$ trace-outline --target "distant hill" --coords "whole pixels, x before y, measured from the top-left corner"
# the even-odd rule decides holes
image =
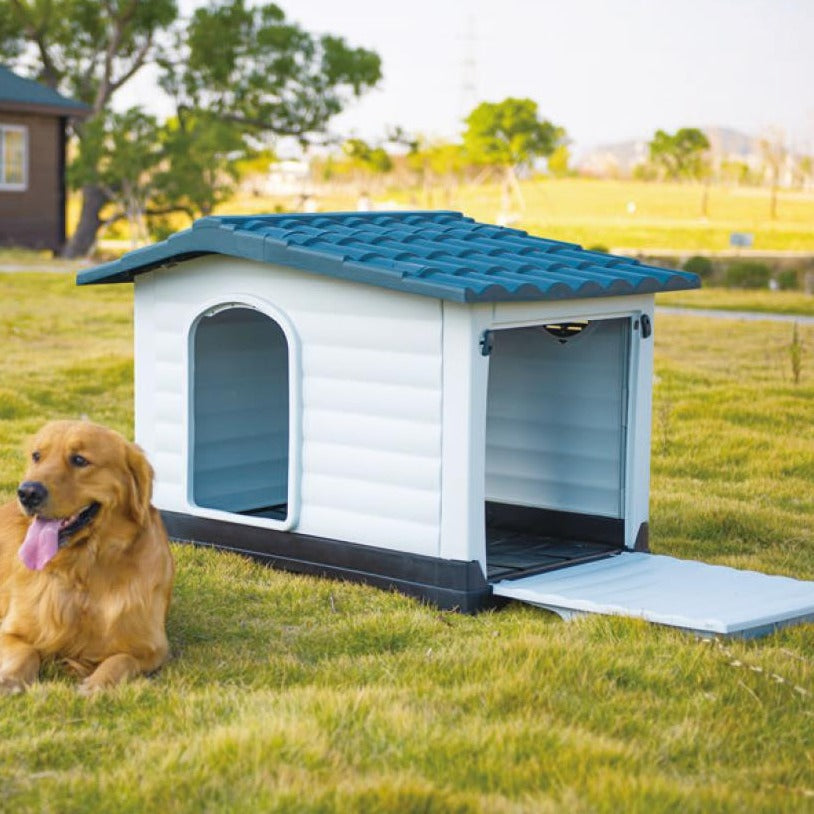
[[[578,166],[584,171],[599,174],[611,174],[615,173],[626,175],[638,164],[644,162],[648,156],[648,144],[653,134],[639,140],[630,140],[606,144],[587,149],[579,159]],[[757,138],[732,128],[713,126],[700,128],[707,134],[712,150],[717,156],[743,160],[748,162],[758,155]]]
[[[745,159],[758,153],[758,138],[730,128],[722,127],[708,127],[703,129],[709,140],[713,152],[731,157],[739,157]]]

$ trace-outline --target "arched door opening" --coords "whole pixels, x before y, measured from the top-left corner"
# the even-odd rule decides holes
[[[288,517],[289,487],[289,403],[290,381],[288,341],[280,325],[270,317],[250,307],[231,306],[206,313],[194,326],[191,347],[192,360],[191,401],[191,499],[197,506],[235,513],[284,520]]]

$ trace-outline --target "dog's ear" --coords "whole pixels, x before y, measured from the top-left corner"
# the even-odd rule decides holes
[[[146,520],[149,510],[152,494],[153,470],[141,449],[135,444],[127,443],[126,452],[127,465],[132,481],[129,499],[131,513],[135,521],[142,525]]]

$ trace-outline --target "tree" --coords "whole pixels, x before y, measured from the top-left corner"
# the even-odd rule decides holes
[[[287,21],[281,9],[272,3],[249,8],[244,0],[226,0],[221,3],[197,9],[187,27],[176,31],[175,46],[168,57],[158,60],[163,69],[161,85],[176,101],[181,119],[186,109],[205,110],[245,128],[308,140],[322,132],[330,119],[341,111],[352,96],[357,96],[381,79],[380,60],[376,53],[360,48],[350,48],[342,38],[327,35],[316,37]]]
[[[241,134],[234,125],[200,110],[194,115],[186,115],[183,120],[177,118],[169,119],[159,134],[165,166],[154,176],[153,195],[156,214],[166,213],[174,208],[184,212],[192,219],[197,215],[210,215],[216,205],[227,199],[232,194],[238,174],[238,161],[245,153],[246,148]]]
[[[419,136],[414,142],[406,160],[407,165],[423,188],[423,195],[426,205],[432,206],[433,185],[441,185],[445,206],[451,206],[456,188],[463,178],[470,162],[462,144],[439,141],[428,141]]]
[[[705,164],[705,153],[711,146],[704,132],[696,128],[681,128],[672,135],[663,130],[657,130],[649,144],[650,161],[661,169],[667,178],[673,180],[690,179],[697,180],[703,176]]]
[[[130,223],[131,233],[135,238],[142,228],[151,191],[150,175],[162,159],[158,144],[159,125],[156,119],[134,108],[120,114],[108,112],[95,116],[92,122],[85,128],[78,152],[68,171],[68,179],[73,187],[82,188],[87,184],[95,184],[107,199],[118,201],[121,206],[111,215],[101,225],[107,225],[126,217]]]
[[[672,135],[659,128],[648,145],[651,163],[661,170],[668,179],[675,180],[686,179],[704,182],[701,206],[701,214],[706,218],[708,209],[709,186],[711,171],[706,152],[710,149],[710,143],[704,132],[697,128],[681,128]]]
[[[759,147],[763,161],[765,172],[769,179],[771,192],[770,203],[770,218],[773,220],[777,218],[777,200],[782,171],[785,165],[788,153],[784,133],[779,128],[769,128],[759,142]]]
[[[557,178],[565,178],[573,174],[569,165],[571,158],[570,152],[567,145],[563,143],[556,147],[548,158],[548,168],[550,173]]]
[[[394,166],[392,160],[384,148],[380,146],[373,146],[359,138],[350,138],[342,145],[342,151],[348,160],[352,168],[359,170],[366,174],[385,174],[390,172]]]
[[[809,186],[814,175],[814,156],[808,155],[800,155],[797,160],[795,170],[795,177],[799,186],[805,189]]]
[[[220,161],[222,146],[253,132],[293,136],[305,142],[317,137],[350,100],[374,85],[381,77],[379,56],[369,50],[349,47],[341,37],[311,35],[286,19],[281,9],[272,3],[248,7],[246,0],[219,0],[196,10],[188,22],[179,19],[175,0],[0,0],[0,58],[13,64],[32,67],[39,80],[92,106],[92,114],[75,128],[83,170],[73,174],[83,193],[79,226],[65,250],[68,256],[84,255],[91,247],[103,220],[102,211],[109,202],[123,208],[115,193],[123,184],[111,184],[109,174],[120,162],[111,159],[110,110],[115,93],[147,65],[159,66],[161,87],[176,101],[177,117],[161,142],[166,164],[188,174],[199,169],[198,181],[205,185],[209,159]],[[196,193],[179,201],[166,176],[161,177],[165,205],[189,206],[193,198],[208,206],[206,195]],[[195,142],[196,160],[183,151]],[[226,125],[234,129],[230,137],[225,134]]]
[[[522,196],[517,179],[517,169],[523,165],[530,165],[535,158],[549,156],[565,138],[564,129],[538,117],[538,106],[532,99],[508,98],[498,103],[482,102],[468,115],[463,140],[465,149],[473,162],[502,169],[504,177],[504,195],[507,203],[512,189],[522,204]]]

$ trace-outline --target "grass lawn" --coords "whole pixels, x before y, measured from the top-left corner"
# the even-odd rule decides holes
[[[249,812],[801,812],[814,808],[814,624],[791,628],[755,642],[709,642],[637,621],[595,617],[564,623],[551,614],[517,604],[473,617],[441,612],[409,599],[362,586],[289,575],[233,555],[175,545],[178,575],[168,629],[174,658],[157,674],[87,701],[58,664],[46,667],[43,683],[22,696],[0,698],[0,811],[27,812]],[[789,356],[790,326],[659,315],[655,331],[657,375],[654,427],[651,534],[654,551],[814,579],[814,328],[800,328],[806,351],[800,385],[791,383]],[[131,286],[74,288],[70,274],[0,273],[0,498],[11,497],[24,463],[18,445],[46,419],[84,415],[132,434]]]
[[[707,217],[701,217],[702,188],[696,185],[668,183],[658,184],[633,181],[595,181],[584,179],[547,179],[525,182],[523,189],[526,206],[516,225],[534,234],[590,246],[598,244],[622,250],[673,249],[685,251],[721,251],[729,248],[729,237],[732,232],[752,232],[755,250],[814,250],[814,194],[784,193],[776,221],[769,218],[768,190],[710,187]],[[499,191],[495,186],[463,187],[457,197],[457,206],[479,219],[493,222],[499,209]],[[635,204],[635,211],[628,211],[629,204]]]
[[[802,292],[735,289],[705,287],[695,290],[664,293],[656,296],[657,305],[677,307],[759,312],[814,317],[814,296]]]
[[[769,218],[769,189],[714,186],[709,189],[708,216],[701,216],[702,187],[693,184],[651,183],[627,180],[539,179],[521,182],[526,207],[513,225],[538,235],[592,246],[597,244],[630,252],[660,249],[681,252],[728,250],[731,232],[752,232],[755,251],[814,251],[814,193],[784,190],[780,192],[777,219]],[[477,186],[466,185],[447,192],[439,188],[428,191],[393,188],[371,194],[376,206],[459,210],[484,222],[495,222],[501,209],[500,185],[488,183]],[[296,198],[273,198],[239,194],[218,208],[220,214],[246,214],[274,212],[276,208],[288,209],[297,205]],[[350,187],[316,198],[320,211],[356,210],[357,192]],[[71,197],[68,220],[75,224],[79,208],[78,196]],[[127,238],[127,226],[120,221],[107,237]],[[180,215],[172,221],[175,229],[187,228],[190,220]],[[121,248],[131,248],[125,240]]]

